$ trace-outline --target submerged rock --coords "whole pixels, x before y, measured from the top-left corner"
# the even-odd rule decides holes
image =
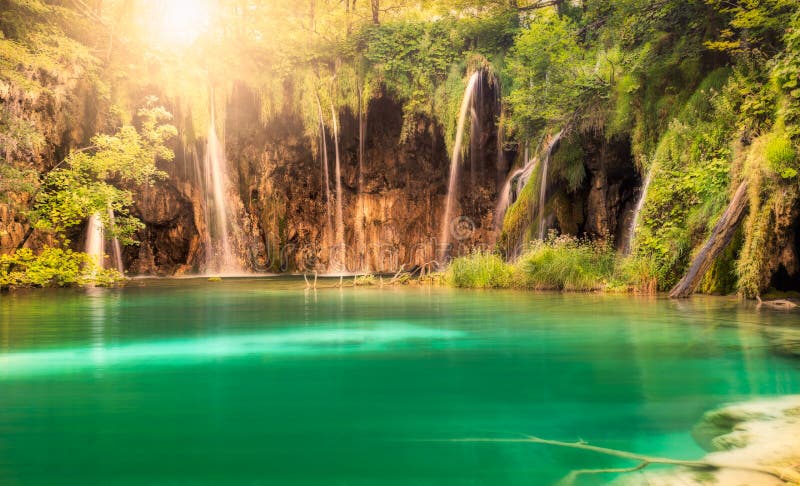
[[[711,452],[700,460],[743,466],[776,467],[789,468],[800,471],[800,410],[800,394],[769,399],[759,400],[730,405],[708,412],[691,433],[702,447]],[[620,485],[646,484],[655,486],[668,485],[707,485],[730,486],[757,485],[781,485],[787,483],[770,475],[734,468],[727,468],[702,472],[680,468],[671,470],[643,470],[637,473],[625,475],[613,483]]]

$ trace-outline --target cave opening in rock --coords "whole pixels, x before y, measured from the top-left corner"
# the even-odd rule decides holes
[[[790,237],[786,247],[778,255],[780,262],[770,281],[770,287],[781,292],[800,292],[800,219],[796,217],[789,231]],[[795,214],[800,213],[800,204],[798,204],[794,211]]]

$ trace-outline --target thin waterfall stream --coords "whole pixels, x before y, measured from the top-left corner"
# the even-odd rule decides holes
[[[546,227],[545,222],[545,209],[549,164],[551,156],[555,148],[558,144],[563,134],[563,129],[555,135],[550,143],[545,156],[543,159],[541,184],[539,196],[539,232],[538,236],[540,240],[544,240]]]
[[[629,230],[627,246],[625,250],[628,253],[632,252],[634,245],[636,236],[636,232],[638,225],[641,212],[644,206],[652,179],[655,167],[651,167],[648,171],[646,176],[636,205],[634,210],[633,217],[631,221],[631,225]]]
[[[112,236],[110,240],[112,245],[112,259],[115,269],[121,273],[124,273],[124,266],[122,260],[122,253],[121,246],[119,240],[116,236]],[[115,218],[113,210],[109,206],[108,211],[109,220],[112,226],[115,226]]]
[[[343,197],[342,178],[339,142],[338,117],[335,109],[333,103],[331,103],[331,111],[334,136],[335,156],[336,202],[335,214],[336,234],[336,245],[332,255],[336,255],[335,260],[332,258],[334,266],[333,271],[341,271],[345,269],[345,249],[344,234],[343,211]]]
[[[105,252],[105,245],[104,226],[101,218],[99,214],[94,214],[88,219],[87,233],[85,245],[85,251],[99,268],[104,268]]]
[[[446,197],[445,209],[441,223],[441,235],[440,244],[439,263],[443,265],[448,255],[451,236],[450,225],[450,221],[452,217],[453,207],[457,194],[457,188],[460,171],[460,164],[465,124],[471,105],[475,88],[481,76],[481,71],[475,71],[470,77],[466,87],[461,103],[455,140],[451,157],[450,171],[447,196]]]
[[[326,132],[322,107],[318,95],[316,95],[316,99],[320,126],[320,133],[322,149],[321,148],[322,155],[321,159],[322,165],[322,174],[326,200],[326,229],[327,233],[328,245],[331,246],[331,239],[333,235],[333,221],[332,200],[330,188],[330,180]]]

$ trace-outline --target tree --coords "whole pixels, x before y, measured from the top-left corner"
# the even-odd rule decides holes
[[[546,12],[531,23],[530,27],[519,34],[509,55],[507,72],[514,84],[506,100],[511,112],[510,120],[512,131],[519,135],[520,140],[528,139],[549,125],[562,123],[583,103],[585,94],[596,89],[601,80],[594,75],[592,66],[586,61],[585,52],[578,43],[578,31],[572,21],[553,12]]]
[[[55,233],[66,242],[65,232],[70,228],[80,224],[88,217],[95,214],[100,215],[109,234],[118,237],[123,244],[134,244],[133,234],[144,225],[136,218],[130,215],[129,209],[133,204],[133,194],[128,188],[135,185],[150,184],[166,177],[166,173],[156,168],[156,161],[174,159],[174,153],[164,143],[177,134],[175,127],[165,123],[172,117],[164,108],[154,106],[155,99],[149,99],[146,107],[138,111],[141,122],[141,130],[129,125],[121,127],[114,135],[95,135],[89,147],[71,152],[69,156],[44,176],[39,190],[35,197],[31,219],[35,228]],[[116,214],[114,223],[110,220],[109,209]]]

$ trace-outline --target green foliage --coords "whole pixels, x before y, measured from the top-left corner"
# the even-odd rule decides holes
[[[515,263],[507,263],[496,253],[478,252],[452,260],[445,273],[445,282],[450,286],[470,288],[506,288],[510,287],[541,290],[633,292],[655,293],[657,276],[653,260],[646,258],[618,256],[609,243],[583,240],[572,237],[551,235],[546,241],[535,240]]]
[[[732,242],[713,263],[700,285],[699,291],[705,294],[724,295],[735,293],[737,289],[738,282],[738,278],[736,270],[737,260],[741,250],[744,239],[744,233],[740,228],[736,233]]]
[[[496,253],[478,251],[466,256],[454,259],[447,268],[445,275],[445,280],[450,286],[469,288],[506,288],[510,286],[512,277],[512,268]]]
[[[99,267],[93,259],[87,254],[58,248],[45,247],[38,256],[31,250],[26,248],[18,250],[13,253],[0,255],[0,288],[19,287],[41,287],[82,285],[111,286],[121,282],[125,279],[120,273],[113,269],[105,270]]]
[[[743,229],[745,237],[736,265],[736,273],[738,277],[738,291],[744,297],[753,298],[759,295],[765,289],[769,275],[764,274],[773,244],[777,235],[779,223],[783,220],[785,225],[786,216],[792,213],[800,195],[798,186],[783,178],[774,170],[773,163],[769,160],[770,146],[774,144],[775,137],[780,137],[780,132],[764,134],[755,140],[749,149],[746,157],[744,171],[748,181],[749,212],[744,222]]]
[[[585,241],[566,236],[549,237],[546,241],[535,240],[529,248],[520,258],[516,265],[518,270],[515,277],[522,287],[543,290],[590,291],[604,289],[612,278],[615,265],[615,255],[612,247],[606,243]]]
[[[732,2],[725,0],[707,0],[708,3],[727,18],[730,28],[722,29],[718,39],[706,42],[706,46],[715,50],[739,52],[755,50],[761,51],[777,49],[783,35],[788,25],[792,14],[798,10],[798,3],[794,0],[744,0],[736,2]]]
[[[766,143],[765,149],[765,157],[771,169],[785,179],[790,179],[796,177],[798,173],[798,156],[795,148],[791,140],[784,133],[776,133],[770,137]]]
[[[22,169],[9,165],[4,162],[0,162],[0,203],[14,203],[14,198],[10,197],[15,194],[18,195],[26,193],[32,193],[37,186],[38,175],[34,169]]]
[[[131,236],[143,225],[135,218],[130,216],[129,208],[133,203],[133,196],[130,190],[119,187],[124,184],[149,184],[166,177],[166,173],[157,169],[156,160],[172,160],[175,154],[163,144],[177,133],[174,127],[164,123],[171,117],[163,108],[150,106],[139,111],[142,122],[140,132],[131,126],[123,126],[113,135],[98,135],[93,137],[91,147],[78,151],[73,151],[60,166],[47,173],[42,183],[41,190],[36,196],[33,217],[37,228],[63,235],[66,230],[81,223],[90,215],[99,214],[110,235],[118,237],[123,244],[135,243]],[[118,215],[113,223],[108,214],[109,209]]]
[[[652,166],[655,171],[640,220],[636,246],[640,254],[655,259],[659,265],[659,282],[664,290],[674,284],[682,275],[693,247],[703,241],[727,202],[733,153],[731,149],[740,97],[735,87],[737,79],[729,79],[728,71],[720,70],[711,74],[701,84],[662,138],[653,157]]]
[[[578,140],[565,140],[555,152],[552,157],[550,169],[552,174],[566,182],[566,187],[569,193],[573,193],[577,191],[583,183],[586,177],[586,172],[585,161],[586,155],[580,145]]]
[[[577,28],[570,20],[552,13],[544,13],[534,19],[530,26],[519,34],[507,60],[508,75],[514,82],[505,100],[511,112],[509,120],[510,131],[521,140],[531,139],[549,125],[565,122],[588,97],[603,89],[605,83],[594,75],[586,54],[579,45]]]
[[[498,245],[506,250],[506,253],[514,253],[515,249],[527,240],[526,236],[533,228],[533,224],[538,219],[539,193],[541,185],[542,167],[539,163],[531,175],[525,186],[518,190],[518,198],[506,211],[503,222],[503,229]]]

